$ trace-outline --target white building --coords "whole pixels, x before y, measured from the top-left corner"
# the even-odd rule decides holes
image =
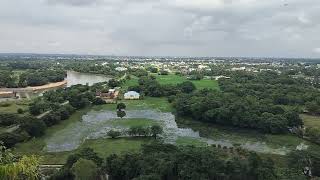
[[[123,67],[118,67],[114,69],[117,71],[127,71],[127,68]]]
[[[140,98],[140,94],[135,91],[130,91],[124,94],[124,99],[131,100],[135,99],[139,99]]]

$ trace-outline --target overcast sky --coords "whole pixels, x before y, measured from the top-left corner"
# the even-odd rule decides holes
[[[320,57],[320,0],[0,0],[0,52],[7,53],[60,53],[114,55],[127,55],[190,56],[251,56],[278,57]]]

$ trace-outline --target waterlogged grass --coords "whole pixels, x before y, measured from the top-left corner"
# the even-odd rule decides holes
[[[85,109],[75,112],[68,120],[62,121],[58,124],[51,127],[47,129],[45,135],[41,137],[37,138],[34,138],[26,142],[17,144],[13,149],[14,153],[16,153],[20,155],[28,154],[29,155],[33,154],[41,156],[44,156],[44,160],[45,159],[52,156],[53,158],[55,155],[59,162],[59,158],[61,158],[59,154],[65,154],[63,153],[48,153],[44,151],[44,147],[46,146],[46,139],[52,136],[54,133],[59,131],[63,129],[69,125],[82,119],[80,118],[89,111],[92,109],[90,108],[85,108]]]
[[[119,126],[130,127],[134,127],[139,126],[146,127],[158,124],[156,121],[148,119],[118,119],[110,121],[110,124],[113,126]]]
[[[88,108],[80,110],[75,113],[67,120],[63,121],[59,124],[51,127],[47,129],[46,134],[42,137],[38,138],[34,138],[29,141],[22,143],[17,144],[13,150],[13,152],[19,155],[30,155],[34,154],[42,157],[42,164],[63,164],[66,160],[69,155],[76,153],[80,149],[86,147],[90,147],[92,148],[104,158],[108,155],[114,153],[131,152],[139,150],[141,145],[148,142],[152,140],[152,138],[128,138],[110,139],[106,139],[86,140],[77,150],[65,152],[51,153],[46,152],[44,149],[46,145],[46,139],[52,136],[53,134],[78,121],[82,119],[80,118],[92,109]],[[143,119],[133,119],[133,122],[119,120],[119,123],[124,125],[141,124],[145,124],[152,123],[151,120]],[[100,108],[102,107],[96,106],[92,108],[96,109]]]
[[[314,116],[303,114],[301,114],[300,117],[301,117],[303,121],[305,126],[308,127],[315,127],[320,128],[320,116]]]
[[[208,145],[204,142],[199,140],[199,139],[188,137],[180,137],[176,140],[176,144],[182,146],[189,146],[189,145],[197,147],[204,147]]]
[[[268,147],[277,149],[280,148],[285,147],[290,150],[295,150],[297,146],[303,143],[309,146],[309,148],[318,149],[320,150],[320,146],[309,142],[290,134],[273,135],[269,134],[263,134],[256,131],[243,129],[234,128],[221,126],[195,121],[188,119],[180,119],[175,120],[177,121],[179,127],[187,127],[191,128],[196,131],[199,131],[201,137],[204,137],[216,140],[220,140],[221,139],[230,141],[233,144],[241,144],[248,143],[265,143]]]

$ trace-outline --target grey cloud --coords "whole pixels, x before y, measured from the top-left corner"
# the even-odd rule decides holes
[[[84,6],[98,4],[104,1],[102,0],[46,0],[47,3],[51,5],[60,4],[62,4],[74,6]]]
[[[67,52],[130,55],[172,55],[225,56],[320,56],[316,49],[320,47],[320,38],[317,34],[320,30],[320,2],[313,0],[219,0],[36,0],[32,1],[26,0],[2,0],[0,4],[0,26],[5,28],[0,28],[0,51],[29,51],[59,53]],[[30,41],[34,42],[32,46],[24,47]],[[288,6],[283,5],[288,2]],[[15,6],[19,3],[19,7]]]

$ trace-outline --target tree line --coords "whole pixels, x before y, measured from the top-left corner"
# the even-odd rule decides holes
[[[2,77],[0,80],[0,87],[14,88],[32,86],[38,86],[43,85],[54,82],[59,82],[64,80],[65,76],[65,72],[61,70],[51,70],[45,69],[47,70],[29,70],[21,73],[14,73],[13,71],[7,70],[0,70],[0,76]]]
[[[110,180],[127,180],[131,179],[140,180],[167,180],[190,179],[216,179],[227,180],[231,179],[264,180],[270,180],[278,178],[274,163],[270,158],[262,158],[258,155],[254,153],[237,154],[224,152],[215,148],[209,147],[198,148],[194,147],[178,147],[173,145],[156,142],[149,144],[143,145],[141,152],[135,153],[127,153],[120,155],[113,154],[109,156],[104,160],[97,155],[92,149],[85,148],[78,153],[74,155],[69,156],[67,162],[59,172],[51,177],[52,180],[63,179],[77,179],[81,176],[85,176],[88,179],[98,179],[108,173]]]

